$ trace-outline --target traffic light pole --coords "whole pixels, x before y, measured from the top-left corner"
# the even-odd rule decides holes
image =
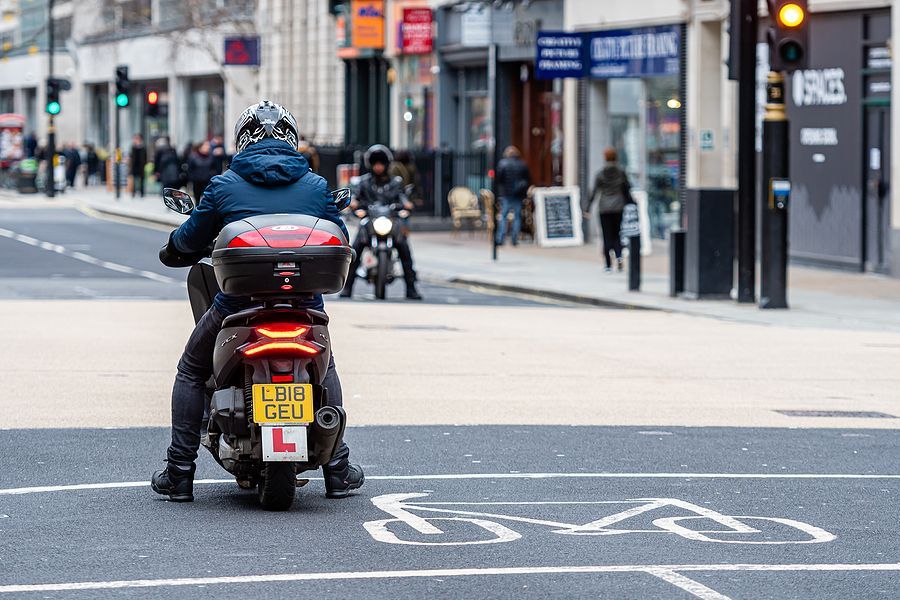
[[[738,0],[739,31],[731,33],[739,35],[738,118],[738,228],[737,257],[738,261],[737,302],[742,303],[753,303],[755,299],[756,273],[756,160],[755,145],[756,131],[756,47],[758,24],[758,0]]]
[[[49,176],[47,177],[46,190],[47,197],[55,197],[55,167],[56,159],[54,114],[48,114],[47,151],[46,150]],[[47,80],[53,77],[54,67],[54,35],[53,16],[54,0],[48,0],[48,75]]]
[[[114,171],[113,175],[115,191],[115,197],[118,201],[121,196],[120,165],[121,158],[120,139],[120,116],[121,108],[116,102],[114,125]]]
[[[788,308],[787,297],[788,231],[789,165],[789,124],[785,112],[784,77],[781,72],[772,71],[768,74],[766,111],[763,120],[763,145],[762,180],[766,196],[762,213],[761,280],[759,307],[765,309]]]

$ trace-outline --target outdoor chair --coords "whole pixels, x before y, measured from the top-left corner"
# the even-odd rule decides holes
[[[465,223],[468,223],[470,232],[481,228],[483,214],[479,204],[478,199],[472,191],[466,187],[459,186],[451,189],[448,195],[448,200],[453,226],[453,231],[454,235],[460,231]]]

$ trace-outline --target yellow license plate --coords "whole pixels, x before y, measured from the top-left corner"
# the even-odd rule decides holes
[[[268,424],[311,423],[313,419],[313,392],[311,384],[254,384],[252,388],[253,412],[253,421],[258,424]]]

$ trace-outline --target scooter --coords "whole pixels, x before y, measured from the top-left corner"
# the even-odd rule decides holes
[[[201,441],[219,464],[245,489],[256,488],[260,505],[267,510],[288,510],[294,501],[298,473],[326,465],[341,444],[347,417],[341,407],[328,405],[329,390],[323,385],[331,354],[327,314],[300,307],[300,302],[320,293],[336,293],[343,288],[354,253],[340,227],[329,221],[305,215],[278,214],[249,217],[223,227],[208,258],[198,258],[187,276],[188,292],[195,322],[208,310],[219,289],[230,295],[251,297],[259,305],[226,317],[217,338],[213,358],[214,375],[208,389],[208,420]],[[181,214],[190,214],[195,207],[189,194],[166,187],[163,197],[167,207]],[[350,191],[344,188],[333,193],[333,201],[340,211],[350,204]]]

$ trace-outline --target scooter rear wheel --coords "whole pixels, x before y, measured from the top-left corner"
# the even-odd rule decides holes
[[[296,487],[296,476],[293,463],[285,462],[267,462],[261,473],[258,488],[258,497],[260,504],[265,510],[276,511],[288,510],[293,503]]]

